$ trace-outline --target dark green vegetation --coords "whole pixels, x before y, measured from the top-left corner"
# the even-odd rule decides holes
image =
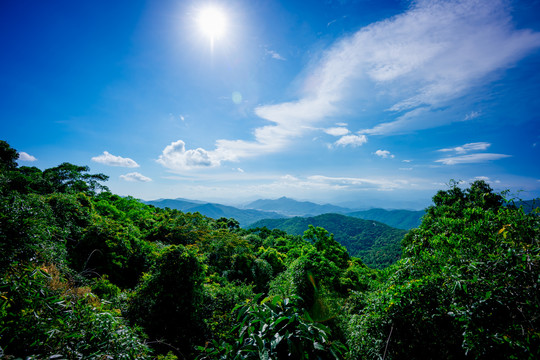
[[[345,246],[351,256],[355,256],[361,258],[364,263],[370,267],[377,268],[382,268],[394,263],[400,258],[401,252],[400,242],[406,233],[405,230],[396,229],[379,222],[360,219],[338,214],[325,214],[307,218],[297,217],[286,219],[267,219],[259,221],[251,225],[252,228],[263,227],[282,230],[289,234],[298,235],[302,235],[309,225],[317,227],[321,227],[333,234],[335,239],[342,245]]]
[[[502,205],[502,199],[485,182],[477,181],[464,191],[452,183],[448,190],[437,192],[419,228],[411,230],[403,239],[401,260],[381,270],[372,269],[353,256],[323,227],[307,226],[302,236],[265,228],[243,230],[233,218],[212,219],[199,214],[152,207],[135,199],[116,196],[101,184],[107,176],[88,174],[89,168],[66,163],[48,170],[17,166],[17,152],[0,140],[0,352],[4,358],[57,359],[289,359],[535,359],[540,357],[540,296],[540,217],[535,213],[527,214],[520,208]]]

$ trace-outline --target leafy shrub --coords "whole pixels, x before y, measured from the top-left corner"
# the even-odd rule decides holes
[[[4,349],[5,354],[19,357],[48,358],[52,356],[71,359],[83,358],[88,359],[114,358],[119,359],[149,359],[149,349],[135,332],[126,325],[116,312],[104,310],[97,298],[86,289],[73,287],[60,276],[53,266],[39,268],[29,267],[17,268],[4,275],[0,281],[0,347]]]
[[[237,282],[231,283],[222,278],[218,280],[213,277],[209,277],[204,285],[203,316],[206,327],[207,333],[205,337],[207,339],[231,341],[234,336],[229,330],[234,327],[235,317],[233,311],[236,305],[245,303],[254,297],[253,286]]]
[[[122,290],[117,286],[109,281],[107,275],[104,275],[99,278],[96,278],[93,282],[91,288],[92,288],[92,292],[99,296],[100,298],[110,300],[115,298],[119,296]]]
[[[326,326],[313,322],[307,313],[302,311],[298,306],[298,298],[282,299],[278,297],[266,298],[259,303],[260,294],[254,298],[252,303],[236,306],[238,324],[232,331],[237,334],[236,340],[231,344],[225,342],[219,343],[215,341],[205,348],[199,347],[202,354],[199,359],[336,359],[341,359],[344,353],[344,346],[338,342],[331,340],[330,331]]]
[[[138,281],[143,272],[148,270],[153,259],[152,254],[153,246],[141,239],[139,230],[130,223],[121,223],[109,218],[94,215],[91,224],[85,229],[81,239],[78,243],[69,246],[69,255],[75,269],[88,276],[100,276],[106,274],[113,283],[121,287],[134,287]]]
[[[53,221],[53,215],[49,206],[44,202],[42,197],[34,194],[28,195],[22,195],[14,193],[10,196],[0,197],[0,271],[5,271],[16,262],[25,262],[38,257],[45,260],[56,257],[62,251],[63,244],[54,243],[49,230]],[[62,259],[61,255],[58,260]]]

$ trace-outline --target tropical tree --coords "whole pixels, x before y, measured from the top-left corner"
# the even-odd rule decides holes
[[[194,249],[180,245],[173,245],[166,248],[158,257],[150,272],[143,277],[131,300],[128,311],[128,316],[132,322],[142,327],[151,339],[154,348],[163,351],[174,350],[178,356],[185,358],[192,352],[194,346],[201,338],[203,334],[201,312],[203,296],[203,286],[204,272],[203,267]]]
[[[50,192],[87,192],[93,194],[99,191],[108,191],[107,187],[100,184],[100,182],[108,180],[108,176],[101,174],[88,174],[87,172],[90,170],[88,166],[80,166],[65,162],[55,167],[47,169],[42,173],[50,188]]]

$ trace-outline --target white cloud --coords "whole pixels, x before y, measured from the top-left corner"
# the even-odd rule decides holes
[[[493,180],[490,178],[486,176],[477,176],[467,181],[470,183],[474,182],[474,181],[479,180],[486,181],[484,182],[494,185],[502,184],[500,180]]]
[[[133,168],[139,167],[139,165],[133,160],[129,158],[125,158],[118,156],[113,155],[106,151],[104,151],[103,154],[90,159],[95,162],[100,163],[111,166],[115,166]]]
[[[314,175],[307,178],[310,182],[330,185],[341,188],[353,188],[369,190],[390,190],[407,187],[410,183],[408,180],[400,179],[389,180],[388,178],[367,178],[345,177],[332,177],[321,175]]]
[[[441,159],[434,161],[447,165],[466,164],[473,163],[482,163],[495,160],[511,157],[511,155],[490,153],[477,153],[473,154],[451,157]]]
[[[281,55],[275,51],[274,50],[270,50],[266,49],[266,54],[271,56],[272,58],[277,60],[286,61],[286,58],[285,58]]]
[[[126,181],[133,182],[148,182],[152,181],[152,179],[141,174],[137,172],[134,172],[123,175],[120,175],[120,178]]]
[[[330,135],[335,136],[342,136],[347,134],[350,132],[347,128],[343,127],[333,127],[331,128],[323,129],[324,132]]]
[[[279,151],[290,145],[291,140],[313,130],[312,123],[320,120],[326,115],[330,114],[327,104],[320,102],[316,99],[303,99],[303,100],[275,105],[255,108],[255,114],[275,124],[261,127],[254,130],[255,141],[221,139],[216,141],[216,148],[210,151],[200,148],[193,150],[186,150],[184,141],[179,140],[166,147],[157,162],[168,168],[177,170],[204,167],[218,166],[223,161],[237,161],[242,158],[253,157]],[[365,136],[354,136],[343,141],[350,141],[349,145],[358,146]]]
[[[341,146],[345,147],[348,146],[357,147],[362,145],[367,142],[367,137],[364,135],[347,135],[343,136],[333,144],[336,146]]]
[[[400,171],[411,171],[414,169],[411,167],[407,168],[399,168]]]
[[[406,159],[401,161],[407,163],[413,162],[411,161],[413,160]]]
[[[424,106],[425,107],[420,107],[407,112],[402,115],[397,117],[394,121],[382,123],[377,125],[370,129],[364,129],[360,131],[363,133],[373,135],[396,134],[406,133],[413,129],[418,130],[437,126],[439,118],[431,113],[429,108]]]
[[[446,148],[438,150],[438,151],[443,152],[455,152],[458,154],[464,154],[471,151],[478,151],[485,150],[491,146],[491,144],[486,142],[477,142],[473,143],[468,143],[461,146],[456,147],[452,148]]]
[[[296,182],[300,180],[296,177],[289,174],[282,176],[280,179],[284,181],[291,181]]]
[[[396,157],[394,155],[389,152],[391,151],[385,150],[380,150],[380,149],[376,151],[375,154],[376,155],[383,158],[392,158]]]
[[[473,111],[469,113],[464,117],[464,121],[466,121],[474,119],[480,116],[481,114],[481,113],[477,111]]]
[[[219,162],[212,158],[212,154],[201,148],[190,150],[185,150],[185,144],[181,139],[165,147],[157,162],[166,167],[173,170],[187,169],[205,167],[210,167],[218,165]]]
[[[25,161],[32,162],[37,161],[37,158],[25,152],[19,152],[19,155],[18,160],[21,161]]]
[[[361,132],[369,134],[393,133],[439,126],[452,121],[447,116],[438,119],[428,116],[431,110],[461,96],[473,87],[483,83],[489,74],[511,66],[540,45],[540,34],[527,30],[517,30],[513,28],[508,8],[504,0],[483,1],[471,0],[439,1],[422,0],[414,2],[410,10],[388,20],[376,23],[362,29],[352,37],[344,40],[329,53],[326,67],[331,70],[326,78],[331,79],[331,73],[346,72],[359,79],[367,87],[372,80],[380,88],[390,90],[391,85],[396,90],[392,91],[394,101],[389,110],[406,113],[388,123]],[[424,111],[408,114],[420,106],[425,107]]]

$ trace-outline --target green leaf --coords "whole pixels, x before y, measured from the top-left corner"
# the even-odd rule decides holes
[[[285,336],[280,336],[279,333],[276,333],[273,340],[271,342],[271,348],[274,349],[276,348],[284,337]]]
[[[262,338],[256,335],[253,336],[253,337],[256,342],[259,349],[263,349],[264,347],[264,341],[261,339]]]
[[[279,318],[274,322],[274,326],[276,329],[278,325],[282,322],[286,320],[289,320],[289,317],[285,316],[283,316]]]

